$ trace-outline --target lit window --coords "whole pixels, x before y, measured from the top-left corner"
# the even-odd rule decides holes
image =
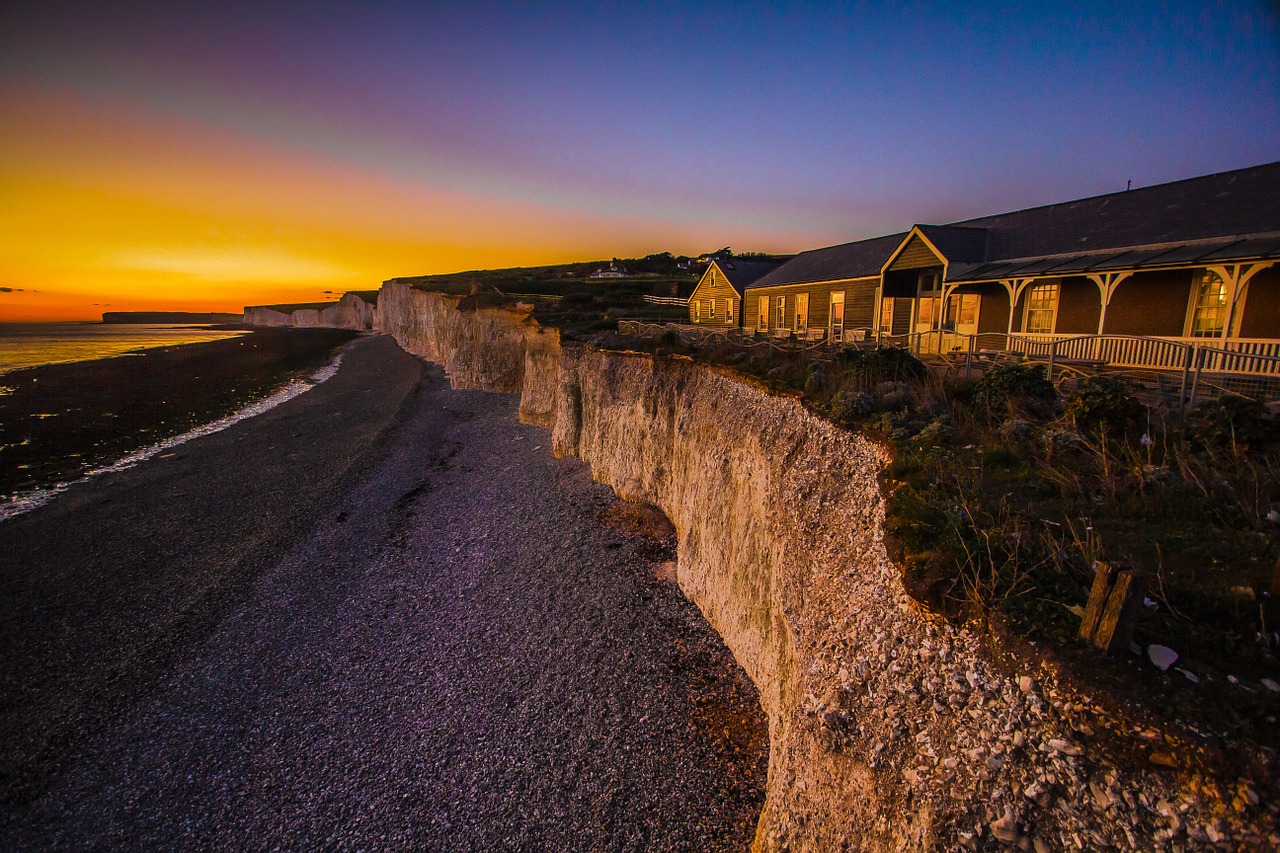
[[[892,334],[894,314],[895,299],[892,297],[883,297],[881,305],[880,326],[881,331],[888,334]]]
[[[1057,283],[1032,286],[1026,295],[1026,309],[1025,332],[1033,334],[1050,334],[1054,332],[1056,309],[1058,303],[1059,287]]]
[[[799,333],[807,333],[809,295],[806,293],[796,295],[794,325],[794,330]]]
[[[1214,272],[1205,270],[1197,282],[1193,292],[1193,304],[1190,337],[1221,337],[1226,320],[1228,304],[1227,292],[1225,282]]]
[[[775,328],[785,330],[785,305],[786,299],[785,295],[776,297],[776,317]]]
[[[762,296],[757,297],[758,307],[758,318],[757,327],[762,330],[768,329],[768,297]]]

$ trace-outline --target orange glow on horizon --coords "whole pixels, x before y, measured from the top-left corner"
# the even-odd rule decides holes
[[[610,216],[517,198],[499,198],[325,158],[218,128],[161,116],[133,102],[86,100],[68,92],[0,87],[0,110],[6,117],[0,139],[0,320],[96,320],[103,310],[161,310],[240,311],[245,305],[324,300],[324,292],[375,288],[387,277],[481,268],[548,264],[670,249],[714,240],[715,222],[702,235],[676,223],[660,223],[622,215]]]

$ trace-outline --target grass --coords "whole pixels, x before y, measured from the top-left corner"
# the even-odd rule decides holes
[[[1259,406],[1236,399],[1203,404],[1188,418],[1140,404],[1122,383],[1103,376],[1085,380],[1065,399],[1035,366],[996,366],[974,381],[929,369],[899,349],[801,350],[712,339],[692,345],[673,331],[651,337],[619,336],[615,320],[657,307],[653,319],[688,320],[685,310],[649,305],[618,283],[558,282],[559,298],[535,300],[534,318],[560,329],[563,337],[610,349],[680,355],[727,367],[801,399],[812,411],[890,446],[894,459],[881,476],[886,502],[886,545],[911,596],[949,619],[977,623],[1008,652],[1048,658],[1092,695],[1121,709],[1133,702],[1160,718],[1219,735],[1280,747],[1280,695],[1261,685],[1264,678],[1280,681],[1280,423]],[[1179,670],[1158,671],[1137,654],[1105,657],[1076,638],[1097,561],[1144,569],[1151,579],[1134,641],[1169,646],[1180,654]],[[512,298],[471,283],[469,303],[502,305]]]
[[[876,349],[808,352],[723,343],[695,347],[672,333],[647,340],[598,334],[596,345],[682,355],[719,364],[801,397],[807,407],[844,426],[863,432],[892,447],[893,460],[881,477],[886,500],[886,545],[913,597],[952,620],[978,622],[1013,648],[1051,658],[1092,693],[1123,705],[1133,700],[1165,719],[1276,747],[1280,696],[1260,686],[1261,678],[1276,679],[1280,645],[1280,562],[1280,425],[1260,406],[1236,399],[1204,404],[1188,418],[1137,403],[1123,384],[1103,376],[1083,381],[1075,393],[1063,399],[1038,368],[1012,365],[991,370],[976,382],[930,370],[900,349]],[[1077,641],[1080,617],[1098,560],[1144,569],[1152,579],[1134,641],[1171,646],[1181,655],[1177,665],[1201,680],[1197,684],[1175,669],[1162,673],[1134,654],[1108,658]]]

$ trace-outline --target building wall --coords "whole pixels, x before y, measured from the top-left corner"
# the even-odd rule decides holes
[[[786,328],[794,328],[795,296],[802,293],[809,293],[809,329],[828,329],[831,297],[832,292],[845,291],[845,330],[863,329],[870,330],[874,319],[875,301],[878,288],[878,277],[865,279],[782,285],[763,288],[747,288],[744,297],[743,326],[747,329],[756,329],[758,324],[758,307],[760,298],[770,298],[769,330],[774,328],[775,309],[773,300],[780,295],[786,295]]]
[[[1112,334],[1177,337],[1183,336],[1194,271],[1190,270],[1139,272],[1122,282],[1115,291],[1108,310],[1104,332]]]
[[[919,237],[912,237],[906,246],[890,266],[889,270],[914,269],[941,266],[943,262]]]
[[[690,322],[702,326],[712,326],[726,328],[740,326],[741,310],[741,298],[717,267],[713,263],[704,274],[689,300]],[[700,315],[698,309],[703,304],[714,300],[715,310],[710,318]],[[726,320],[725,309],[726,304],[733,305],[733,323]]]
[[[1097,334],[1101,305],[1100,290],[1093,281],[1085,277],[1069,277],[1063,279],[1060,284],[1058,309],[1055,321],[1055,334]]]
[[[1280,266],[1266,269],[1256,274],[1249,283],[1239,329],[1239,336],[1246,338],[1280,338]]]

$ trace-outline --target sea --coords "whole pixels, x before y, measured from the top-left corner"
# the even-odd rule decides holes
[[[50,364],[90,360],[131,354],[143,349],[208,341],[245,334],[243,331],[218,329],[205,325],[149,324],[105,324],[97,322],[63,322],[59,323],[0,323],[0,374],[23,368]]]

